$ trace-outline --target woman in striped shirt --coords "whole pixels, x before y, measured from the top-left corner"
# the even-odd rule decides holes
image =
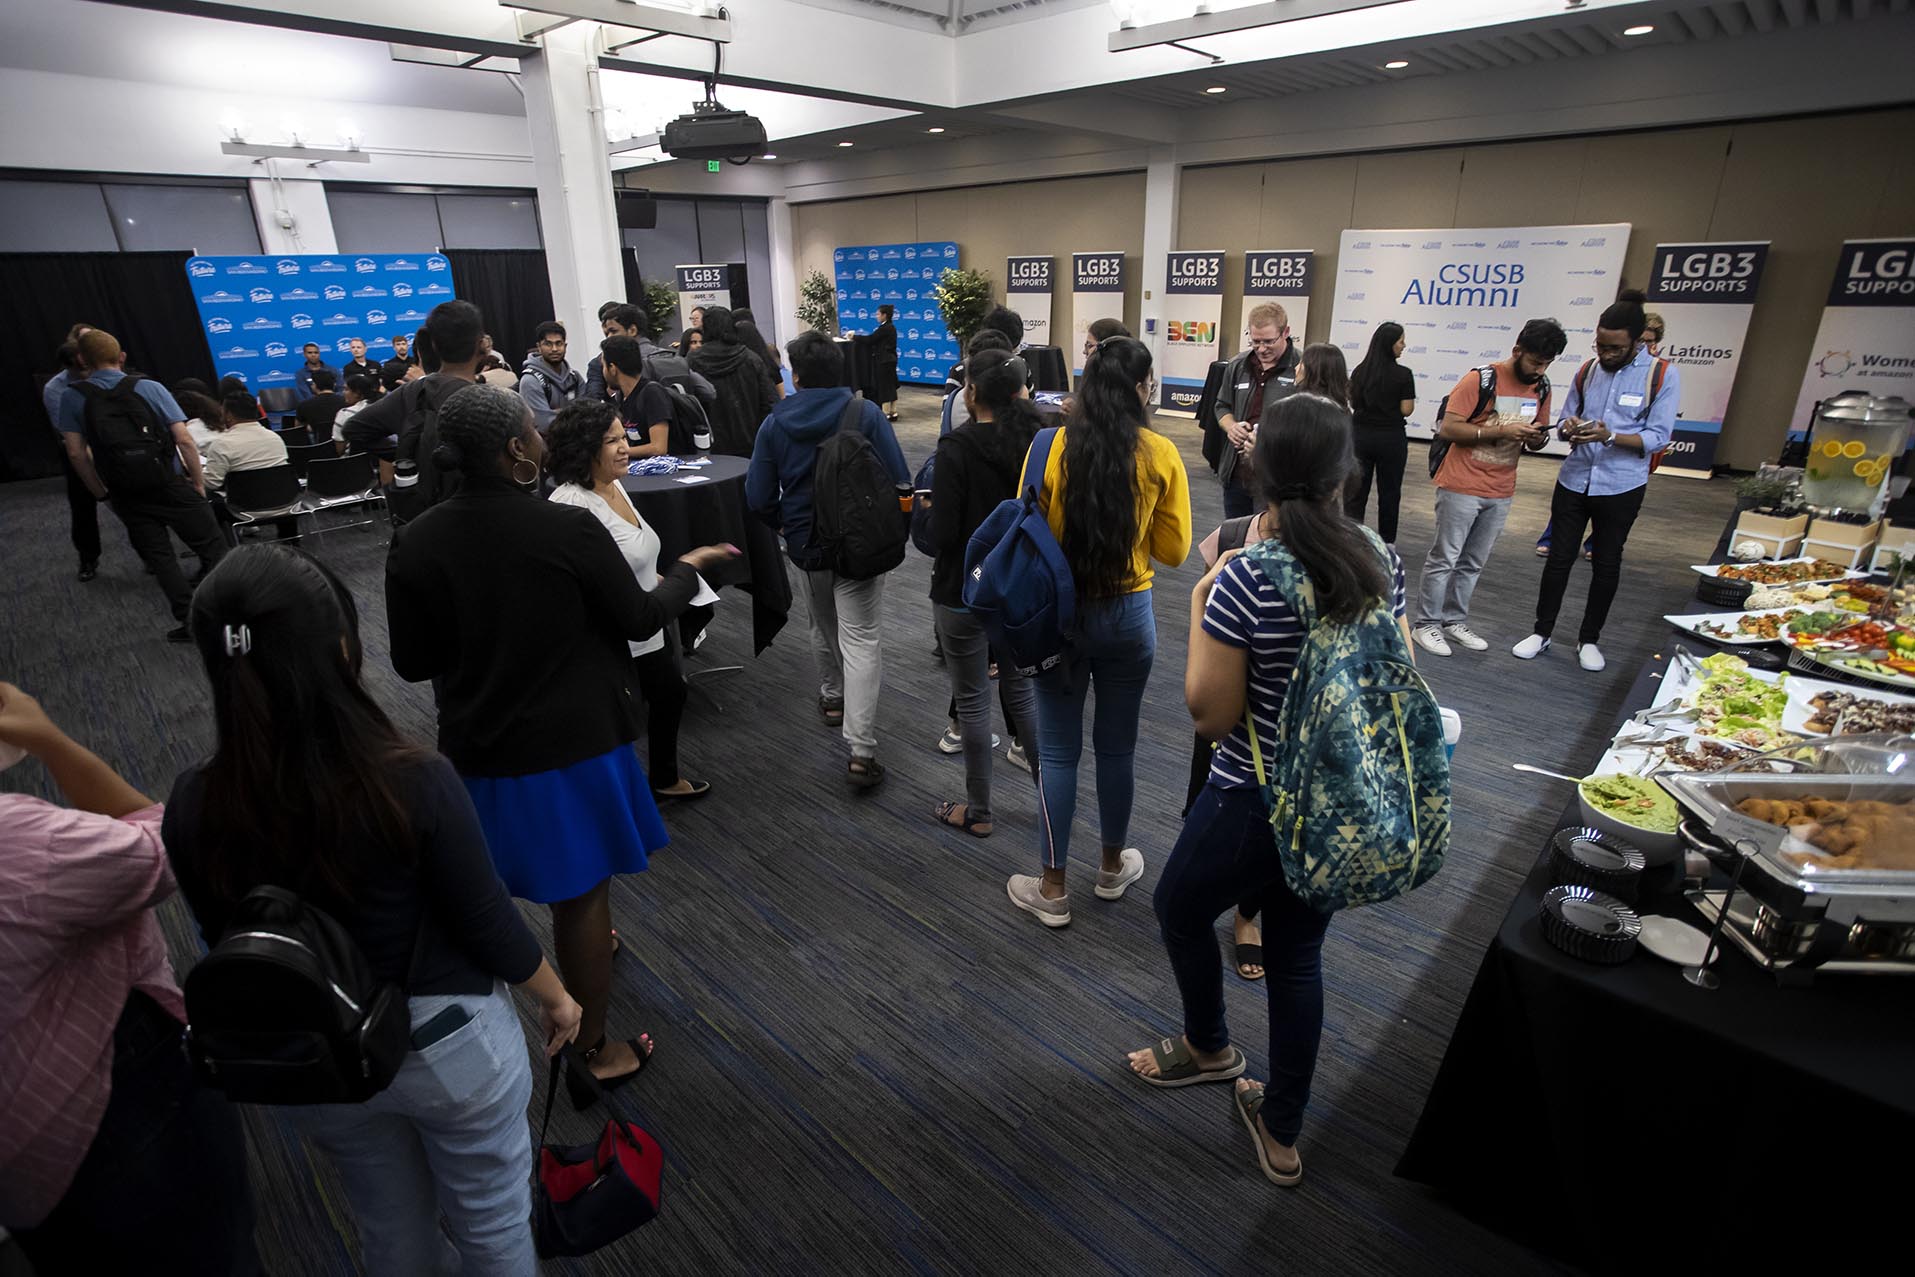
[[[1323,1012],[1320,950],[1330,917],[1306,906],[1288,890],[1258,782],[1245,718],[1254,718],[1258,739],[1281,751],[1280,710],[1308,630],[1256,563],[1234,551],[1221,557],[1193,590],[1185,696],[1199,735],[1219,741],[1207,785],[1191,810],[1155,892],[1154,904],[1185,1008],[1185,1035],[1130,1054],[1130,1066],[1142,1081],[1165,1088],[1241,1077],[1247,1061],[1230,1042],[1224,1012],[1221,963],[1214,927],[1217,917],[1247,897],[1261,896],[1270,1027],[1271,1085],[1238,1081],[1237,1108],[1256,1138],[1259,1162],[1272,1182],[1289,1187],[1302,1179],[1297,1142],[1315,1063]],[[1393,550],[1381,555],[1344,511],[1340,495],[1354,458],[1349,410],[1312,392],[1285,399],[1258,436],[1252,461],[1276,541],[1303,566],[1312,582],[1320,623],[1347,624],[1388,597],[1400,624],[1404,613],[1403,568]]]

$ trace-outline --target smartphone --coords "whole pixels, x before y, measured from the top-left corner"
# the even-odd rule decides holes
[[[446,1008],[414,1030],[411,1036],[411,1048],[416,1051],[421,1051],[448,1037],[470,1022],[471,1016],[464,1007],[456,1004]]]

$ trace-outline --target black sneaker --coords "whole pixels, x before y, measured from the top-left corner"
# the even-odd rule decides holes
[[[89,582],[95,579],[97,575],[97,561],[83,561],[80,565],[78,576],[80,582]]]
[[[168,632],[165,636],[165,640],[170,643],[191,643],[191,635],[187,626],[182,625]]]

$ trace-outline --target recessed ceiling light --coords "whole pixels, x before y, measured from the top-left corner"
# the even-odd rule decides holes
[[[1627,37],[1633,37],[1651,34],[1656,28],[1651,24],[1639,24],[1624,29],[1622,34]]]
[[[854,142],[846,140],[848,141],[838,141],[837,146],[841,148],[849,148],[853,146]]]
[[[1227,92],[1227,86],[1215,85],[1205,88],[1204,93],[1211,95],[1219,95]]]
[[[1383,69],[1390,70],[1397,70],[1406,69],[1409,65],[1409,61],[1399,59],[1386,62]]]
[[[930,134],[941,134],[945,132],[944,128],[940,126],[934,126],[926,129],[926,132]]]
[[[768,160],[775,160],[779,157],[771,152],[760,156],[761,159]]]

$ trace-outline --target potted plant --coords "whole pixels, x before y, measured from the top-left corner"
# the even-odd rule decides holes
[[[669,327],[678,307],[679,293],[668,284],[656,281],[642,282],[642,299],[640,303],[647,316],[646,335],[654,342],[658,341]]]
[[[1754,474],[1738,480],[1735,485],[1738,516],[1731,544],[1738,547],[1745,539],[1760,543],[1766,557],[1789,558],[1800,550],[1809,525],[1808,515],[1800,494],[1801,470],[1766,465]]]
[[[993,305],[990,278],[987,272],[974,269],[947,268],[943,271],[938,284],[931,292],[947,329],[961,350],[978,328]]]
[[[838,311],[835,287],[830,279],[821,271],[813,269],[801,283],[797,317],[802,329],[817,331],[827,336],[835,335]]]

